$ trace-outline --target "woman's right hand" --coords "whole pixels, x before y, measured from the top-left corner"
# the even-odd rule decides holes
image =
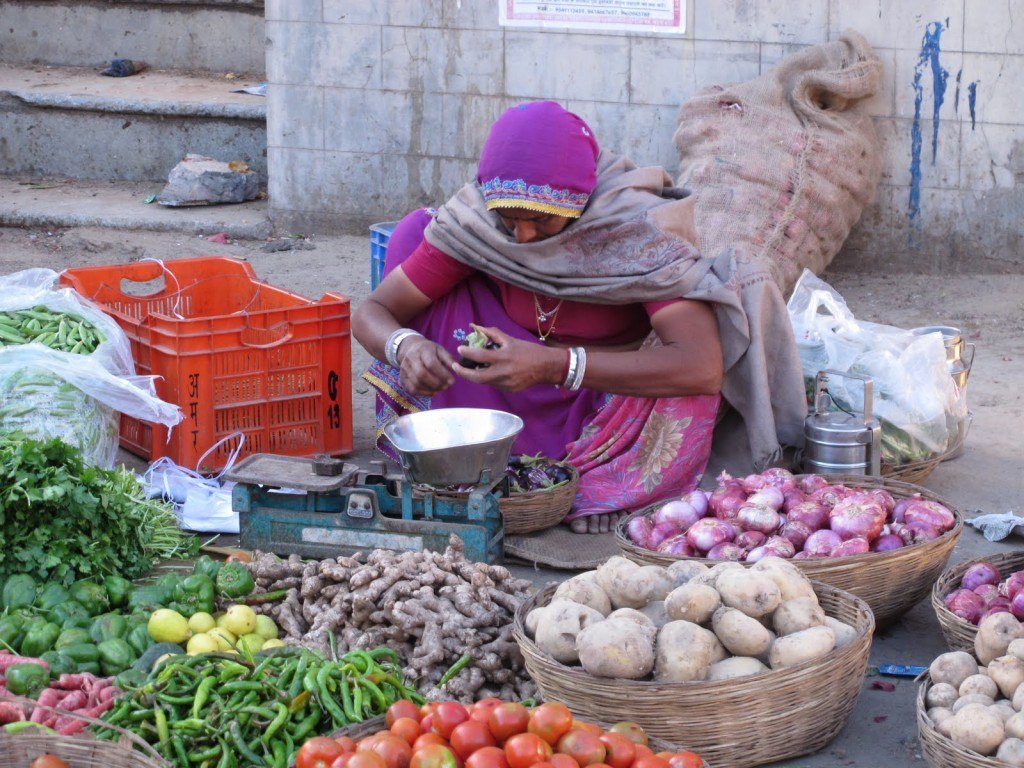
[[[412,394],[420,396],[431,396],[449,387],[455,380],[450,366],[455,362],[453,356],[442,346],[423,337],[411,337],[404,340],[399,346],[398,355],[401,385]]]

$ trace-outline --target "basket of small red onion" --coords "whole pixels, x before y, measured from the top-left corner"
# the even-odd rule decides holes
[[[626,556],[643,564],[667,565],[678,559],[729,560],[752,564],[769,555],[790,559],[811,579],[822,581],[857,595],[870,605],[879,626],[903,614],[927,595],[942,572],[963,529],[963,515],[942,498],[919,486],[885,478],[866,476],[796,475],[782,468],[773,468],[740,479],[723,472],[712,491],[697,490],[644,508],[619,521],[615,541]]]
[[[932,588],[931,602],[948,647],[952,650],[974,651],[974,642],[980,622],[989,614],[1009,611],[1019,620],[1024,621],[1024,552],[1017,551],[990,555],[962,562],[944,570]]]

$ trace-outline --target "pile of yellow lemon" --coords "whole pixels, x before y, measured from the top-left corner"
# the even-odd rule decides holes
[[[179,613],[170,609],[158,609],[151,614],[147,626],[150,635],[154,641],[184,645],[189,655],[211,652],[234,652],[250,655],[260,650],[285,645],[278,637],[278,627],[269,616],[258,614],[249,606],[242,604],[228,606],[226,611],[213,615],[203,612],[196,613],[187,619]]]

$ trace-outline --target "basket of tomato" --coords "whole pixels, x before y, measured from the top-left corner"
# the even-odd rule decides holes
[[[523,704],[487,697],[469,706],[454,701],[432,702],[419,706],[406,699],[393,703],[385,715],[343,729],[333,734],[309,739],[299,750],[294,768],[572,768],[599,763],[614,768],[708,768],[698,754],[648,736],[638,724],[623,721],[612,725],[578,720],[565,705],[552,701],[530,708]]]

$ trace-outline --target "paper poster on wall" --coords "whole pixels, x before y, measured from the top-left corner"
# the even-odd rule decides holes
[[[499,21],[502,26],[560,28],[600,30],[664,32],[680,34],[686,32],[686,0],[499,0]]]

